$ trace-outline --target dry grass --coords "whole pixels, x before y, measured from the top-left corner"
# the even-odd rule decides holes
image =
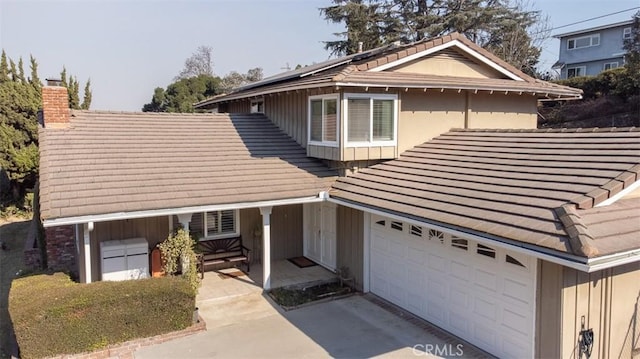
[[[17,272],[24,269],[23,258],[23,249],[29,226],[29,221],[22,218],[6,218],[0,220],[0,241],[5,244],[6,250],[0,249],[0,358],[7,358],[12,354],[12,341],[11,337],[13,330],[8,310],[8,297],[12,282],[15,277]]]

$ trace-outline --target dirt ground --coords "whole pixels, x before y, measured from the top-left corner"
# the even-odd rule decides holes
[[[13,332],[10,318],[8,310],[8,297],[12,282],[18,272],[24,269],[23,258],[23,254],[24,242],[27,236],[30,221],[22,218],[8,219],[0,219],[0,240],[6,248],[0,250],[0,358],[9,358],[12,354],[11,336]]]

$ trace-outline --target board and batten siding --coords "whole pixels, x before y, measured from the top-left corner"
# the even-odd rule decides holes
[[[344,267],[348,267],[351,274],[355,280],[355,285],[357,290],[363,290],[363,278],[364,232],[364,213],[359,210],[339,205],[338,204],[337,209],[336,248],[336,259],[337,269]]]
[[[538,275],[536,353],[536,357],[550,357],[579,358],[578,342],[582,319],[584,316],[585,328],[594,330],[593,358],[632,358],[640,353],[640,263],[636,262],[591,273],[587,273],[540,260]]]
[[[91,253],[92,264],[91,269],[91,273],[92,281],[101,280],[101,265],[100,242],[114,240],[121,240],[141,237],[146,239],[151,249],[167,238],[169,234],[169,220],[167,216],[161,216],[159,217],[153,217],[101,222],[95,222],[93,231],[90,233]],[[85,278],[84,269],[84,254],[80,249],[79,270],[81,278]],[[80,225],[80,246],[82,249],[83,238],[82,229],[82,225]]]

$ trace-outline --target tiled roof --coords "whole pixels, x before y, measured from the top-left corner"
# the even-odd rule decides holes
[[[444,77],[439,76],[412,78],[412,74],[403,75],[399,74],[392,75],[378,74],[369,71],[378,67],[454,41],[458,42],[483,56],[502,68],[520,78],[522,81],[498,79],[461,78],[460,80],[450,79],[464,85],[455,87],[455,89],[475,89],[482,90],[489,85],[488,90],[511,90],[514,86],[520,91],[535,92],[541,98],[548,94],[552,98],[565,95],[569,98],[576,98],[581,96],[582,90],[538,80],[531,77],[469,40],[459,33],[452,33],[444,36],[405,45],[390,45],[368,51],[361,54],[355,54],[277,75],[241,88],[225,96],[219,96],[205,100],[195,104],[196,108],[205,108],[213,104],[239,99],[287,91],[319,87],[333,86],[341,82],[346,82],[345,77],[353,76],[354,84],[367,82],[368,78],[381,80],[390,75],[395,81],[380,86],[391,86],[404,87],[410,84],[417,86],[421,81],[425,81],[423,87],[443,88],[435,86],[434,81]]]
[[[580,222],[573,221],[582,213],[604,213],[617,207],[591,208],[640,180],[640,129],[569,130],[453,130],[402,154],[399,158],[364,169],[354,175],[338,179],[330,193],[332,197],[385,211],[474,233],[543,247],[559,252],[591,257],[614,253],[630,247],[640,248],[640,236],[628,236],[622,241],[600,238],[600,230],[589,228],[589,214]],[[639,213],[625,207],[619,210],[635,219],[627,220],[640,222]]]
[[[319,161],[306,156],[306,151],[262,115],[124,113],[76,111],[72,115],[70,127],[66,129],[40,129],[40,178],[42,218],[46,220],[89,215],[275,200],[315,196],[329,188],[337,175]]]

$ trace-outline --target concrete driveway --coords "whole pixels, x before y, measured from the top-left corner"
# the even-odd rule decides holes
[[[239,297],[198,303],[201,315],[207,323],[207,331],[154,346],[142,348],[133,355],[139,359],[176,358],[316,358],[335,357],[339,358],[392,357],[438,357],[427,352],[436,353],[440,356],[463,357],[478,357],[478,352],[458,342],[440,339],[421,328],[391,313],[359,295],[285,312],[262,294],[256,293]]]

